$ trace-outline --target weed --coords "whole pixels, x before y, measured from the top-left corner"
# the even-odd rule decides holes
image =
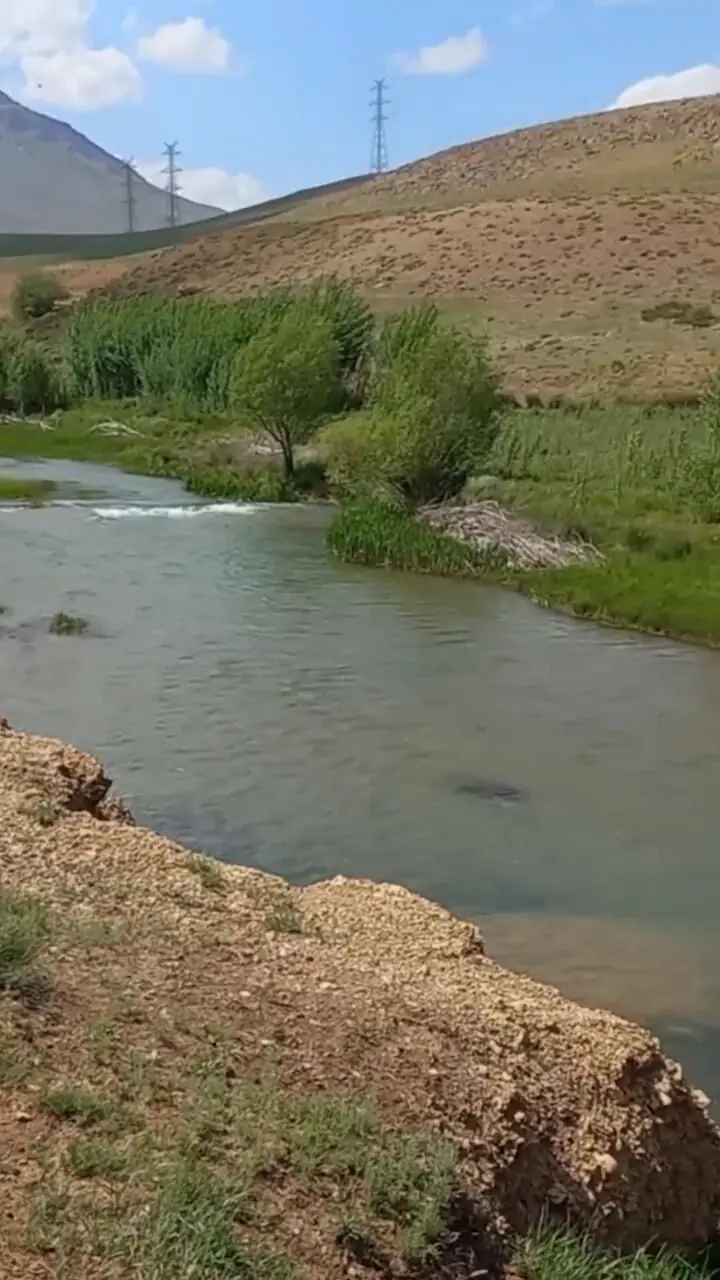
[[[224,874],[219,864],[212,858],[199,854],[192,854],[188,860],[187,866],[197,877],[205,889],[216,891],[223,890],[226,886]]]
[[[294,1272],[289,1263],[243,1241],[237,1231],[252,1216],[248,1187],[244,1179],[212,1171],[207,1165],[187,1160],[173,1164],[166,1172],[147,1220],[137,1224],[135,1235],[122,1241],[124,1252],[132,1264],[134,1273],[152,1276],[154,1280],[174,1280],[181,1275],[197,1280],[236,1280],[239,1276],[252,1280],[293,1280]]]
[[[26,803],[22,808],[21,812],[42,827],[48,828],[54,826],[62,815],[63,811],[61,806],[47,797],[39,797]]]
[[[27,1047],[22,1041],[13,1038],[6,1034],[0,1044],[0,1087],[11,1088],[18,1086],[26,1080],[32,1069],[32,1064],[27,1051]]]
[[[72,1087],[55,1089],[43,1095],[40,1100],[40,1106],[42,1111],[58,1120],[72,1122],[84,1128],[88,1128],[100,1125],[117,1118],[117,1109],[109,1100]]]
[[[49,625],[49,633],[59,636],[81,635],[88,631],[89,623],[84,618],[69,614],[63,611],[59,611],[53,617]]]
[[[302,934],[304,930],[303,920],[299,911],[294,902],[289,901],[280,903],[269,911],[265,918],[265,927],[270,931],[278,933],[295,934]]]
[[[126,1172],[127,1159],[124,1153],[110,1143],[94,1138],[89,1139],[78,1139],[70,1144],[67,1155],[68,1168],[75,1177],[86,1179],[100,1178],[105,1179],[116,1179]]]
[[[0,886],[0,988],[22,994],[31,994],[41,980],[35,965],[50,935],[50,917],[44,906],[37,899]]]

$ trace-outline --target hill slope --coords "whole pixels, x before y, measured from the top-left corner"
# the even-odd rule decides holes
[[[720,98],[706,98],[611,112],[545,125],[456,147],[343,190],[311,193],[255,225],[233,226],[135,260],[74,273],[77,290],[110,282],[115,293],[191,290],[233,297],[285,281],[335,272],[364,288],[380,311],[420,297],[433,297],[452,314],[489,327],[495,351],[506,370],[509,388],[520,394],[657,397],[692,392],[720,362],[720,327],[713,323],[714,307],[720,308]],[[662,317],[665,306],[677,299],[688,304],[686,318],[704,320],[705,328]]]
[[[92,234],[126,231],[125,172],[121,162],[67,124],[27,108],[0,91],[0,232]],[[134,184],[136,228],[141,230],[164,226],[167,220],[167,196],[138,175]],[[218,210],[181,199],[179,203],[179,217],[182,222],[192,222],[217,215]]]

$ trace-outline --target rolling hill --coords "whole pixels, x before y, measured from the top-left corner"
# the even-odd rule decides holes
[[[121,162],[66,123],[29,109],[0,91],[0,233],[24,233],[116,234],[126,231],[125,170]],[[167,223],[167,196],[137,174],[133,186],[135,201],[135,225],[139,231],[162,227]],[[180,199],[178,205],[179,220],[185,224],[218,215],[219,210]]]
[[[67,267],[67,278],[77,293],[98,287],[122,296],[148,291],[205,293],[233,297],[291,280],[305,281],[332,271],[364,288],[379,313],[424,296],[435,298],[449,314],[487,329],[511,390],[520,395],[639,398],[681,396],[694,391],[720,363],[720,98],[704,98],[603,113],[535,127],[455,147],[385,174],[298,193],[272,204],[227,215],[213,225],[181,228],[185,242],[128,259]]]

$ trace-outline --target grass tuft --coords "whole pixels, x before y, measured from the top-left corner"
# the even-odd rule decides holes
[[[214,891],[219,891],[227,888],[225,877],[219,864],[213,859],[203,854],[194,854],[189,857],[187,864],[190,870],[200,881],[204,888]]]
[[[37,899],[0,886],[0,988],[21,994],[26,990],[29,994],[40,982],[41,976],[36,968],[36,964],[48,940],[50,933],[50,917],[44,906]]]
[[[49,632],[54,635],[61,636],[81,635],[87,632],[89,625],[86,619],[79,616],[69,614],[63,611],[58,611],[51,620],[49,626]]]

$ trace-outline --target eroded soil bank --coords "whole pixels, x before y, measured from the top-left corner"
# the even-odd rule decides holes
[[[0,1229],[7,1277],[232,1275],[230,1267],[192,1271],[198,1242],[252,1278],[469,1275],[503,1260],[504,1242],[531,1229],[544,1211],[566,1215],[604,1242],[633,1247],[655,1237],[681,1247],[708,1241],[720,1216],[720,1138],[706,1104],[646,1031],[609,1013],[575,1006],[553,989],[503,969],[486,956],[477,928],[399,887],[338,878],[300,890],[269,874],[217,864],[136,826],[96,760],[59,742],[21,734],[0,720],[0,862],[3,989],[0,993]]]

